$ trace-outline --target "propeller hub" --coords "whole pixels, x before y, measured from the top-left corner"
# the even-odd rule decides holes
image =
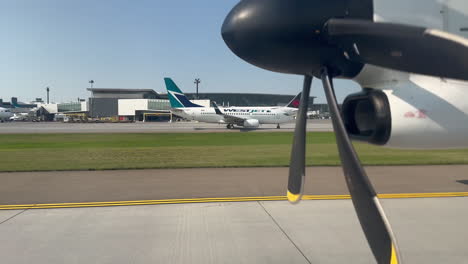
[[[349,5],[352,0],[242,0],[227,16],[222,27],[222,36],[227,45],[237,56],[254,65],[268,70],[283,73],[320,76],[319,71],[321,67],[326,66],[332,69],[335,75],[346,77],[354,77],[362,68],[362,64],[349,61],[341,50],[337,47],[328,43],[322,32],[325,24],[330,18],[343,17],[350,17]]]

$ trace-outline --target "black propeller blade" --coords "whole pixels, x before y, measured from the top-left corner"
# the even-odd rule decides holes
[[[468,40],[464,38],[448,33],[415,26],[387,23],[376,23],[367,20],[349,19],[330,19],[325,26],[325,36],[332,44],[336,44],[345,52],[345,56],[354,61],[367,64],[371,64],[396,70],[441,77],[464,80],[468,80]]]
[[[352,199],[357,214],[363,230],[373,253],[376,259],[378,264],[395,264],[400,263],[396,243],[391,228],[377,197],[377,195],[362,166],[348,135],[338,107],[338,104],[334,92],[332,78],[326,68],[323,68],[321,76],[326,96],[330,109],[339,152],[345,177]]]
[[[291,155],[291,159],[289,171],[289,175],[287,197],[290,202],[295,203],[299,202],[302,197],[305,177],[305,168],[306,146],[306,136],[307,114],[309,98],[312,81],[312,77],[305,75],[304,80],[303,89],[298,112],[296,118],[296,123]]]

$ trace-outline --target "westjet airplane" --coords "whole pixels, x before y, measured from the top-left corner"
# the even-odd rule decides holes
[[[213,107],[206,107],[192,103],[176,85],[171,78],[164,78],[171,106],[173,113],[186,119],[209,123],[219,123],[226,124],[227,129],[232,129],[235,125],[247,128],[257,128],[262,124],[277,124],[278,130],[281,124],[294,122],[299,105],[301,93],[294,97],[290,103],[283,107],[279,106],[273,107],[226,107],[228,108],[218,107],[215,102]]]

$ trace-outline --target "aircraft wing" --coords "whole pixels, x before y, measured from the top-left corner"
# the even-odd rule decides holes
[[[215,114],[223,116],[226,123],[236,124],[237,125],[241,126],[245,123],[244,122],[246,119],[239,117],[238,117],[231,115],[225,114],[221,111],[216,103],[216,102],[213,101],[213,105],[215,110]]]

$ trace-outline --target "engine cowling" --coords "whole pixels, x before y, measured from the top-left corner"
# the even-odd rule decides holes
[[[389,141],[392,130],[392,121],[390,105],[388,98],[385,93],[379,90],[366,89],[362,92],[353,94],[347,97],[343,103],[342,108],[343,116],[346,128],[349,134],[353,139],[367,142],[378,145],[384,145]]]
[[[247,119],[246,121],[245,119],[243,126],[247,128],[258,128],[260,125],[259,120],[255,119]]]
[[[462,110],[467,107],[455,98],[445,98],[421,91],[411,90],[402,89],[397,92],[390,90],[365,89],[359,93],[348,96],[345,100],[342,107],[343,116],[346,128],[351,138],[373,144],[397,148],[461,148],[468,147],[468,115]]]

